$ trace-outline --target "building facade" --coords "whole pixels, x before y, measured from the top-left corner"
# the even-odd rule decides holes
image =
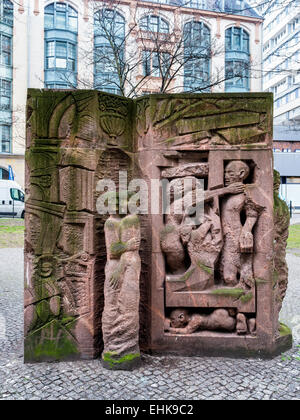
[[[263,83],[264,91],[274,92],[274,125],[296,125],[300,123],[300,35],[300,0],[292,0],[283,2],[280,0],[274,0],[267,5],[262,5],[260,10],[265,16],[263,38]],[[257,0],[253,3],[259,3]]]
[[[140,95],[162,91],[167,93],[188,92],[245,92],[262,90],[261,70],[262,54],[262,19],[245,1],[209,0],[164,0],[155,1],[123,0],[117,1],[90,0],[68,1],[20,0],[16,2],[1,0],[0,44],[1,48],[0,143],[0,178],[7,178],[10,165],[15,175],[15,180],[24,186],[25,115],[27,88],[54,89],[97,89],[133,97]],[[179,57],[184,64],[171,72],[172,61]],[[111,58],[116,50],[122,66],[113,66]],[[111,32],[105,35],[107,26]],[[113,39],[113,44],[108,40],[110,35]]]

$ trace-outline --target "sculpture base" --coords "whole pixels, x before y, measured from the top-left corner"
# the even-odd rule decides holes
[[[156,355],[194,356],[217,357],[244,358],[260,358],[271,359],[292,348],[293,342],[291,334],[280,336],[273,341],[259,337],[247,335],[238,336],[234,334],[228,333],[201,332],[183,336],[166,333],[162,339],[154,344],[152,348],[151,354]]]
[[[124,355],[120,357],[117,357],[112,353],[107,352],[102,354],[101,362],[103,367],[110,370],[126,370],[130,371],[140,367],[141,365],[141,361],[140,354],[138,353],[132,353]]]

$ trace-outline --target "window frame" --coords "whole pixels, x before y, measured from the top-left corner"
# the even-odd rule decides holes
[[[162,17],[157,15],[151,14],[144,16],[140,19],[139,24],[140,29],[143,31],[154,33],[163,34],[169,34],[170,32],[170,25],[168,21]],[[151,27],[152,24],[151,19],[153,20],[155,18],[157,21],[157,30],[153,30]],[[161,30],[162,24],[165,25],[165,30]],[[146,25],[144,25],[143,21],[146,21]]]
[[[1,23],[3,23],[9,26],[13,26],[14,20],[14,5],[12,1],[8,0],[1,0],[0,3],[0,19]]]
[[[45,55],[45,70],[50,71],[62,71],[76,73],[77,71],[77,46],[74,42],[68,41],[62,39],[54,38],[56,39],[51,39],[44,41],[46,42]],[[61,44],[65,44],[66,48],[66,55],[60,54],[58,51],[58,46],[59,42]],[[57,60],[66,60],[66,67],[61,67],[57,66]],[[54,44],[53,54],[49,54],[48,49],[50,43]],[[53,67],[49,67],[48,62],[49,59],[53,59],[55,64]],[[70,54],[70,46],[74,50],[74,54]],[[73,63],[73,66],[69,67],[69,63]]]
[[[78,11],[72,6],[64,2],[53,2],[44,7],[44,29],[47,30],[54,30],[52,29],[58,30],[69,31],[78,34]],[[66,16],[64,17],[65,25],[63,26],[58,25],[58,18],[59,14],[63,14]],[[47,16],[53,16],[53,22],[51,25],[47,24]],[[70,25],[70,19],[76,18],[76,28]],[[61,6],[64,5],[65,11],[59,10],[59,6]],[[49,12],[53,6],[53,13],[49,13]]]
[[[225,92],[237,91],[244,92],[250,92],[250,87],[251,72],[250,69],[250,33],[244,28],[235,26],[231,26],[225,30]],[[242,77],[234,76],[234,69],[238,67],[245,67],[242,71],[244,74]],[[229,72],[232,72],[232,77],[230,76]]]
[[[1,32],[0,35],[0,64],[5,66],[10,67],[12,66],[12,36],[5,34]],[[4,45],[4,39],[7,39],[8,41],[9,46],[6,52],[3,47]],[[7,54],[8,58],[8,63],[4,62],[6,61],[2,58],[5,57],[4,53]]]
[[[185,23],[183,30],[184,38],[184,59],[185,61],[192,51],[198,50],[194,58],[189,59],[184,65],[184,91],[193,91],[191,92],[203,91],[207,92],[211,90],[209,87],[204,87],[210,84],[211,70],[211,54],[210,50],[211,44],[211,31],[208,25],[201,21],[192,20]],[[202,58],[201,56],[201,50],[207,51]],[[202,85],[205,89],[200,88]],[[200,35],[200,42],[199,43],[199,37]],[[203,77],[199,74],[202,73]],[[208,55],[210,59],[207,59]]]
[[[107,8],[103,8],[96,11],[94,15],[94,42],[93,46],[94,64],[94,89],[105,91],[109,93],[120,94],[120,90],[118,83],[119,78],[117,68],[104,71],[99,71],[99,63],[101,67],[101,57],[108,57],[106,65],[109,66],[109,54],[115,54],[108,40],[105,36],[104,30],[97,24],[103,17],[107,19],[108,25],[112,25],[113,34],[117,48],[119,48],[120,61],[125,64],[125,36],[126,20],[124,16],[120,13],[118,11]],[[115,60],[111,58],[111,63],[115,63]]]
[[[7,154],[11,153],[12,139],[12,128],[11,124],[0,124],[0,132],[1,130],[0,137],[0,153],[4,154],[7,153]],[[3,138],[3,134],[4,132],[3,128],[8,129],[8,136],[7,140]],[[8,143],[8,150],[3,150],[3,144],[6,144],[4,143]]]

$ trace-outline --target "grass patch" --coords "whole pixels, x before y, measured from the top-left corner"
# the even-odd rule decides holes
[[[24,219],[14,219],[12,218],[8,219],[4,218],[0,218],[0,248],[22,248],[24,245]]]
[[[287,243],[287,247],[290,248],[299,248],[300,250],[300,225],[291,225],[289,229],[289,237]]]

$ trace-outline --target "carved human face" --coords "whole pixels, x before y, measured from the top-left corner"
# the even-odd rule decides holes
[[[170,318],[170,324],[172,328],[181,328],[185,327],[188,322],[188,315],[187,311],[183,309],[184,310],[176,310],[172,311]]]
[[[233,161],[228,164],[225,169],[225,186],[231,185],[231,184],[239,182],[243,182],[244,179],[247,178],[248,174],[249,174],[249,170],[247,166],[244,162],[240,161]]]

